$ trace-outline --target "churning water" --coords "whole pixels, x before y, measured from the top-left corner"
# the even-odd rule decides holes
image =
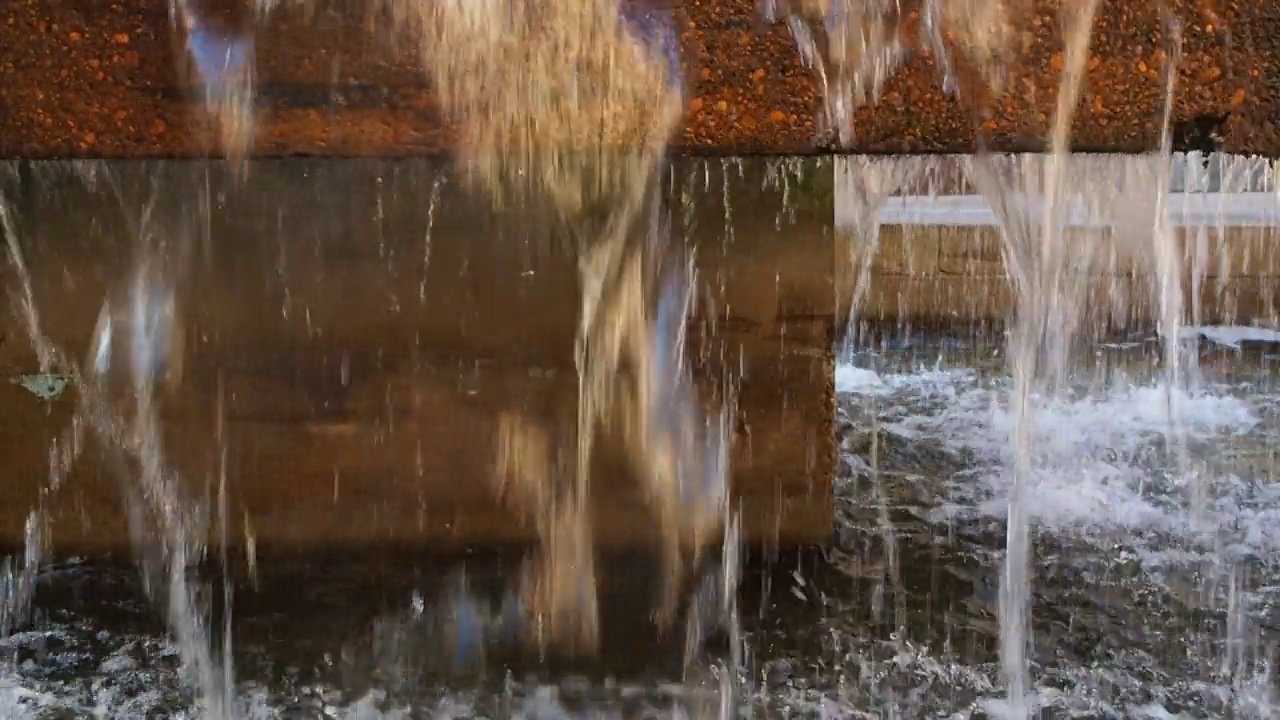
[[[1030,703],[1050,718],[1274,717],[1279,569],[1274,562],[1280,501],[1273,469],[1280,429],[1274,333],[1199,327],[1185,336],[1201,367],[1200,388],[1179,395],[1184,441],[1197,472],[1210,479],[1211,539],[1195,531],[1167,436],[1168,406],[1163,374],[1151,366],[1159,344],[1144,334],[1083,348],[1074,364],[1077,389],[1035,404],[1037,456],[1026,496],[1034,544]],[[837,541],[825,559],[785,556],[744,576],[739,610],[746,640],[741,707],[763,717],[992,717],[1003,692],[998,655],[1000,571],[1008,486],[1011,381],[1003,368],[999,336],[921,334],[891,332],[839,368],[841,443]],[[709,665],[694,664],[689,685],[677,684],[679,648],[655,648],[622,611],[603,624],[605,655],[595,664],[546,669],[507,646],[505,577],[519,559],[481,558],[433,563],[385,554],[304,560],[261,559],[256,588],[239,590],[236,605],[237,698],[243,717],[684,717],[718,713]],[[4,640],[0,698],[6,717],[174,717],[193,712],[177,649],[150,608],[128,563],[86,559],[47,567],[39,574],[38,623]],[[643,586],[644,564],[617,558],[612,603]],[[890,573],[886,542],[896,543],[897,575]]]

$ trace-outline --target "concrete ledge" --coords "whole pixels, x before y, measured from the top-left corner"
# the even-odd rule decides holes
[[[869,320],[910,320],[923,323],[1003,321],[1014,311],[1016,297],[1001,256],[1001,242],[996,228],[976,224],[972,226],[912,225],[882,226],[878,252],[874,259],[859,316]],[[1274,323],[1280,316],[1280,224],[1219,226],[1208,222],[1178,229],[1187,312],[1197,312],[1196,322],[1237,324]],[[1150,323],[1154,316],[1156,280],[1147,257],[1140,258],[1104,245],[1102,265],[1082,270],[1090,275],[1085,306],[1092,322],[1117,329]],[[837,298],[850,298],[856,281],[847,238],[838,254]]]
[[[216,429],[223,423],[233,518],[244,517],[262,546],[306,547],[331,543],[467,544],[533,540],[535,531],[498,506],[492,491],[497,415],[512,409],[549,421],[573,419],[577,389],[571,347],[578,314],[577,270],[562,229],[530,207],[497,212],[428,162],[298,161],[256,162],[238,185],[224,164],[195,162],[35,163],[26,168],[16,214],[42,320],[53,340],[84,359],[105,296],[121,292],[142,244],[172,260],[184,242],[192,252],[182,278],[179,315],[185,327],[183,378],[162,396],[166,450],[193,498],[212,492],[220,466]],[[710,397],[728,373],[743,374],[732,479],[748,533],[758,543],[826,542],[831,532],[831,481],[834,470],[834,306],[830,206],[783,205],[785,170],[761,161],[742,165],[688,163],[672,168],[664,194],[691,202],[671,207],[674,238],[697,246],[700,306],[688,340],[699,385]],[[0,544],[20,542],[26,513],[35,505],[48,472],[50,445],[67,428],[75,398],[42,401],[10,381],[0,380]],[[89,453],[53,503],[55,543],[61,551],[110,548],[127,542],[116,476],[101,453]],[[624,545],[646,541],[653,525],[624,467],[606,453],[596,474],[597,526],[601,543]],[[15,314],[0,315],[0,375],[10,378],[38,370]],[[12,266],[0,264],[4,287],[13,287]],[[148,206],[152,223],[137,225]]]
[[[1182,228],[1265,228],[1280,225],[1280,194],[1273,192],[1243,192],[1197,193],[1175,192],[1166,196],[1165,216],[1171,227]],[[997,216],[983,197],[976,195],[946,195],[930,196],[903,195],[887,198],[878,216],[882,225],[925,226],[931,225],[958,228],[998,228]],[[1067,222],[1070,228],[1105,228],[1116,218],[1102,217],[1077,204],[1070,211]]]
[[[1158,182],[1168,182],[1170,191],[1161,198],[1182,274],[1188,317],[1194,322],[1275,322],[1280,278],[1280,196],[1276,192],[1276,164],[1256,157],[1175,155],[1167,173],[1155,155],[1122,156],[1073,155],[1063,169],[1070,204],[1062,240],[1070,250],[1071,270],[1084,276],[1083,312],[1099,330],[1151,325],[1155,318],[1158,250],[1154,231]],[[1002,321],[1012,316],[1016,298],[1006,269],[1001,228],[992,204],[1004,202],[1010,213],[1019,212],[1016,203],[1027,202],[1026,212],[1039,213],[1033,188],[1039,187],[1042,156],[996,156],[988,170],[1012,174],[1004,182],[1029,184],[1032,196],[1018,195],[1002,201],[978,193],[970,157],[904,156],[889,158],[843,158],[836,161],[834,201],[837,230],[837,293],[845,318],[862,268],[869,271],[859,311],[863,320],[907,320],[927,324]],[[874,237],[865,229],[873,213],[879,235]],[[1029,220],[1036,229],[1042,218],[1032,213]]]
[[[820,128],[821,97],[812,71],[804,65],[786,27],[762,22],[755,0],[674,1],[671,8],[679,34],[688,92],[686,121],[673,140],[676,152],[727,154],[830,152],[971,152],[982,136],[989,148],[1011,151],[1043,149],[1061,63],[1056,0],[1036,0],[1029,15],[1015,19],[1023,34],[1011,76],[1000,95],[967,89],[963,101],[944,94],[933,57],[919,52],[887,83],[881,102],[858,112],[854,143],[840,148]],[[201,90],[190,76],[182,37],[175,34],[165,0],[119,3],[106,0],[14,0],[0,11],[0,157],[201,157],[221,154],[200,104]],[[1280,42],[1280,23],[1268,2],[1213,3],[1197,0],[1151,3],[1105,0],[1101,3],[1084,93],[1072,136],[1079,149],[1117,152],[1150,149],[1158,143],[1163,84],[1159,75],[1166,49],[1161,7],[1166,6],[1179,17],[1186,34],[1175,109],[1175,144],[1188,149],[1221,145],[1231,151],[1280,156]],[[254,28],[259,89],[257,155],[396,156],[447,153],[452,137],[411,54],[393,47],[369,22],[369,3],[363,0],[289,2]],[[911,37],[916,20],[909,2],[902,32]],[[247,0],[228,0],[232,15],[246,16]]]

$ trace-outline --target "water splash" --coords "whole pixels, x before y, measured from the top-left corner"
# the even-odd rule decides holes
[[[1170,714],[1203,712],[1266,718],[1248,706],[1274,693],[1274,687],[1257,694],[1256,682],[1269,683],[1270,632],[1256,624],[1272,610],[1255,609],[1242,636],[1226,620],[1240,615],[1230,601],[1231,573],[1237,573],[1237,601],[1273,605],[1275,563],[1265,559],[1273,542],[1269,516],[1276,497],[1269,464],[1235,463],[1275,433],[1265,368],[1245,384],[1213,377],[1204,390],[1179,392],[1184,425],[1193,455],[1215,479],[1214,520],[1227,541],[1219,548],[1201,541],[1193,530],[1188,498],[1176,482],[1178,460],[1166,446],[1167,406],[1164,368],[1151,366],[1148,351],[1109,349],[1107,353],[1130,374],[1095,365],[1088,357],[1073,370],[1078,392],[1035,398],[1037,456],[1027,501],[1038,539],[1035,628],[1039,637],[1033,705],[1088,717],[1105,711],[1141,718],[1138,706],[1165,707]],[[951,485],[934,499],[924,492],[911,505],[929,507],[933,538],[974,548],[992,573],[980,582],[993,590],[1000,554],[993,542],[1007,513],[1009,438],[1014,422],[1008,376],[994,368],[970,370],[968,352],[960,352],[964,368],[954,367],[955,355],[944,353],[941,368],[910,361],[860,386],[883,397],[881,425],[889,428],[891,470],[913,476],[921,459],[927,463],[926,477],[916,476],[910,485]],[[1122,635],[1100,663],[1093,644],[1071,642],[1063,621],[1082,627],[1100,626]],[[979,670],[993,682],[980,692],[989,697],[1000,691],[997,668],[981,653],[958,663],[965,670]],[[1250,659],[1231,676],[1218,674],[1232,638],[1238,638]],[[1075,603],[1061,596],[1064,579],[1078,577],[1072,567],[1089,567]],[[1124,600],[1107,588],[1132,582],[1148,600]],[[916,637],[938,649],[937,629],[930,623]],[[938,448],[960,470],[947,482],[949,462],[926,457]],[[1213,591],[1200,591],[1201,572],[1215,578]],[[1210,686],[1217,688],[1200,699],[1189,699]],[[1241,694],[1223,690],[1239,682]],[[902,697],[902,713],[915,705]],[[902,539],[909,544],[917,534],[907,531]],[[1132,632],[1123,627],[1137,624],[1146,629]],[[1241,554],[1256,554],[1241,566]],[[1153,664],[1167,669],[1148,675]],[[1164,609],[1152,614],[1150,601]],[[986,602],[994,610],[995,592]]]
[[[1154,326],[1162,346],[1168,446],[1178,459],[1171,473],[1186,485],[1188,513],[1206,516],[1209,476],[1192,464],[1186,451],[1180,402],[1197,377],[1194,354],[1181,340],[1183,323],[1199,317],[1213,230],[1228,222],[1270,224],[1265,207],[1256,217],[1243,210],[1259,196],[1223,195],[1212,210],[1204,200],[1206,163],[1194,153],[1172,162],[1169,129],[1179,38],[1176,23],[1170,26],[1161,151],[1141,158],[1091,158],[1068,155],[1068,133],[1087,55],[1094,3],[1078,2],[1065,6],[1067,49],[1048,155],[1027,157],[980,156],[958,163],[964,170],[963,183],[981,195],[981,212],[992,216],[978,223],[959,197],[936,203],[928,169],[941,167],[947,159],[872,158],[847,160],[838,197],[849,205],[843,221],[851,249],[851,278],[843,285],[852,296],[851,325],[858,319],[884,222],[913,224],[912,202],[938,224],[975,227],[989,222],[999,227],[1001,259],[1018,303],[1010,327],[1007,361],[1014,378],[1010,415],[1007,545],[1001,602],[1002,668],[1010,696],[999,712],[1023,718],[1034,709],[1029,690],[1030,519],[1027,514],[1027,483],[1041,457],[1033,405],[1080,390],[1069,366],[1086,338],[1097,338],[1106,328]],[[1251,190],[1266,172],[1251,168],[1236,171]],[[1169,193],[1175,177],[1187,188],[1172,206]],[[1206,164],[1217,172],[1235,161],[1223,159]],[[1116,278],[1131,274],[1137,282],[1126,290]],[[1190,303],[1185,302],[1185,279],[1190,278]]]
[[[1117,512],[1105,522],[1126,522],[1113,504],[1134,491],[1119,484],[1087,491],[1073,484],[1076,468],[1090,457],[1076,445],[1081,428],[1044,428],[1046,406],[1093,403],[1091,391],[1121,392],[1125,378],[1085,379],[1071,368],[1085,350],[1111,330],[1154,328],[1164,358],[1159,387],[1124,401],[1142,405],[1147,424],[1162,435],[1172,459],[1166,480],[1178,485],[1180,521],[1161,528],[1180,537],[1196,525],[1216,527],[1210,545],[1220,543],[1221,516],[1208,523],[1191,522],[1214,495],[1196,491],[1224,481],[1186,456],[1185,424],[1193,422],[1191,405],[1209,402],[1198,396],[1194,346],[1169,341],[1190,334],[1179,329],[1191,317],[1199,317],[1209,257],[1224,263],[1213,275],[1220,279],[1241,271],[1240,249],[1263,236],[1274,236],[1274,206],[1267,203],[1269,164],[1252,160],[1188,155],[1171,159],[1167,152],[1138,157],[1067,157],[1058,168],[1057,201],[1048,178],[1053,158],[1036,156],[978,158],[965,165],[969,183],[980,192],[989,215],[980,220],[957,202],[943,203],[918,217],[910,210],[922,197],[903,195],[881,206],[880,221],[954,224],[947,243],[969,242],[983,222],[998,225],[1005,269],[1017,291],[1017,314],[1013,320],[1009,364],[1018,382],[1009,397],[989,398],[975,412],[998,410],[1002,419],[988,448],[1000,462],[1018,464],[1035,479],[1022,499],[1028,523],[1079,522],[1092,527],[1102,515]],[[1241,613],[1225,591],[1241,571],[1238,559],[1224,542],[1201,571],[1218,590],[1205,590],[1205,597],[1224,597],[1224,613],[1238,620]],[[887,392],[883,382],[846,366],[841,374],[846,387],[878,398]],[[1010,485],[1018,475],[1005,463],[1000,470],[999,496],[984,504],[984,513],[1008,513]],[[1134,432],[1107,424],[1101,415],[1079,424],[1098,423],[1095,440],[1102,448]],[[1197,331],[1211,337],[1271,337],[1265,328]],[[1248,644],[1252,659],[1256,642],[1234,625],[1227,625],[1225,642]],[[1257,681],[1257,666],[1252,663],[1231,675],[1243,684]],[[1019,710],[1015,699],[998,710],[1017,714],[1044,701],[1028,698]],[[1134,277],[1131,292],[1117,290],[1115,276]],[[1036,428],[1027,444],[1015,443],[1020,422],[1024,433]],[[921,427],[899,427],[906,437],[916,437]],[[1018,403],[1018,391],[1033,388],[1026,404]],[[1168,511],[1150,509],[1134,515],[1135,520]],[[1176,195],[1169,192],[1171,175],[1181,187]],[[1231,316],[1231,303],[1225,302],[1216,311]],[[1210,184],[1210,169],[1225,180]],[[1079,505],[1067,519],[1066,505]],[[1190,302],[1181,298],[1190,285]],[[1021,587],[1032,585],[1029,573]],[[1113,404],[1105,413],[1119,414]]]

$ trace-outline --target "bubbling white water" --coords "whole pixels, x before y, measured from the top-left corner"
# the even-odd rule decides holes
[[[920,295],[941,278],[938,254],[963,257],[951,245],[1000,247],[998,275],[984,287],[974,278],[964,279],[978,296],[958,299],[972,307],[948,307],[970,317],[982,316],[993,292],[1012,291],[1007,357],[1020,389],[1001,400],[1013,404],[1002,427],[1013,439],[1002,470],[1028,479],[1046,473],[1061,480],[1059,485],[1036,485],[1038,493],[1056,498],[1063,508],[1078,500],[1080,516],[1108,511],[1109,494],[1101,486],[1085,496],[1069,488],[1078,452],[1052,446],[1055,436],[1040,431],[1037,407],[1079,392],[1072,365],[1082,349],[1117,331],[1154,327],[1161,340],[1165,383],[1145,393],[1141,407],[1154,412],[1161,402],[1162,436],[1179,459],[1171,471],[1181,492],[1191,499],[1188,520],[1211,539],[1214,522],[1205,475],[1194,471],[1183,435],[1192,421],[1180,407],[1194,396],[1200,375],[1195,356],[1181,340],[1195,334],[1223,340],[1270,337],[1269,330],[1182,329],[1203,315],[1202,300],[1210,300],[1218,313],[1231,313],[1232,273],[1245,273],[1276,237],[1280,207],[1271,188],[1272,164],[1261,159],[1164,153],[1145,156],[1007,156],[968,158],[881,158],[848,160],[844,172],[853,177],[838,186],[837,218],[845,223],[845,290],[853,295],[846,352],[856,348],[861,303],[885,276],[873,277],[872,263],[887,263],[888,272],[921,286]],[[1008,492],[988,501],[1011,509],[1011,542],[1030,553],[1030,537],[1016,530],[1028,509],[1024,496],[1031,481],[1000,486]],[[848,366],[837,371],[837,384],[883,403],[886,391],[880,379]],[[896,257],[884,262],[878,254],[880,237],[892,226]],[[1008,638],[1023,638],[1026,618],[1005,625]],[[1031,597],[1029,575],[1015,573],[1020,597]],[[1109,492],[1126,492],[1122,482]],[[1218,266],[1209,279],[1210,260]]]
[[[1265,372],[1244,383],[1211,381],[1196,389],[1178,389],[1182,434],[1191,468],[1208,489],[1203,499],[1186,492],[1186,468],[1168,443],[1168,387],[1162,375],[1139,361],[1131,375],[1095,385],[1087,377],[1102,372],[1088,364],[1075,366],[1078,391],[1036,397],[1032,407],[1032,470],[1026,479],[1025,510],[1037,546],[1052,548],[1036,561],[1037,573],[1051,578],[1082,571],[1094,576],[1100,598],[1130,582],[1161,609],[1154,616],[1124,620],[1144,627],[1140,633],[1117,643],[1117,650],[1141,657],[1142,637],[1155,638],[1182,622],[1182,614],[1207,612],[1224,620],[1222,637],[1207,628],[1188,630],[1196,646],[1196,666],[1180,669],[1177,656],[1156,656],[1159,680],[1127,677],[1136,669],[1118,654],[1091,670],[1043,652],[1071,632],[1056,629],[1037,655],[1028,708],[1056,707],[1091,718],[1104,706],[1127,717],[1182,717],[1174,707],[1213,701],[1244,717],[1267,717],[1277,698],[1265,624],[1275,604],[1274,587],[1279,570],[1271,559],[1280,540],[1273,527],[1279,509],[1273,461],[1264,449],[1279,430]],[[880,400],[877,428],[900,447],[941,453],[952,461],[938,465],[937,476],[907,476],[927,501],[913,513],[938,531],[979,541],[994,536],[1007,519],[1011,429],[1016,421],[1009,397],[1014,388],[1010,377],[942,362],[938,366],[878,373],[848,365],[840,369],[851,397],[874,395]],[[1001,714],[1012,711],[985,670],[971,688],[988,699],[990,710]],[[1088,613],[1110,614],[1110,608],[1050,606],[1047,599],[1038,611],[1092,622]],[[1200,533],[1195,502],[1206,501],[1214,538]],[[1123,686],[1142,697],[1166,697],[1122,707]],[[1049,689],[1069,677],[1077,696]],[[998,562],[998,552],[989,547],[975,552],[987,562]],[[1134,611],[1119,598],[1116,613]]]

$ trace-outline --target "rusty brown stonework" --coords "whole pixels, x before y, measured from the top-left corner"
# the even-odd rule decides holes
[[[953,152],[974,150],[980,135],[996,150],[1034,150],[1042,147],[1062,62],[1055,1],[1042,1],[1023,30],[1021,58],[1003,93],[980,104],[948,97],[930,56],[920,53],[889,82],[879,103],[858,112],[854,144],[836,149],[820,131],[820,95],[812,71],[803,64],[786,27],[762,22],[754,0],[675,0],[675,10],[688,80],[686,121],[672,141],[677,153],[778,154],[821,152]],[[0,156],[38,158],[100,157],[188,157],[220,154],[208,119],[184,68],[186,61],[163,0],[9,0],[0,11]],[[1167,46],[1165,10],[1180,19],[1185,35],[1175,111],[1175,142],[1183,148],[1214,145],[1238,152],[1280,155],[1280,5],[1274,0],[1103,0],[1073,139],[1082,150],[1135,151],[1157,146],[1163,90],[1161,69]],[[369,23],[366,2],[331,0],[276,12],[256,32],[259,91],[255,155],[432,155],[449,150],[451,134],[411,53],[384,41]]]

